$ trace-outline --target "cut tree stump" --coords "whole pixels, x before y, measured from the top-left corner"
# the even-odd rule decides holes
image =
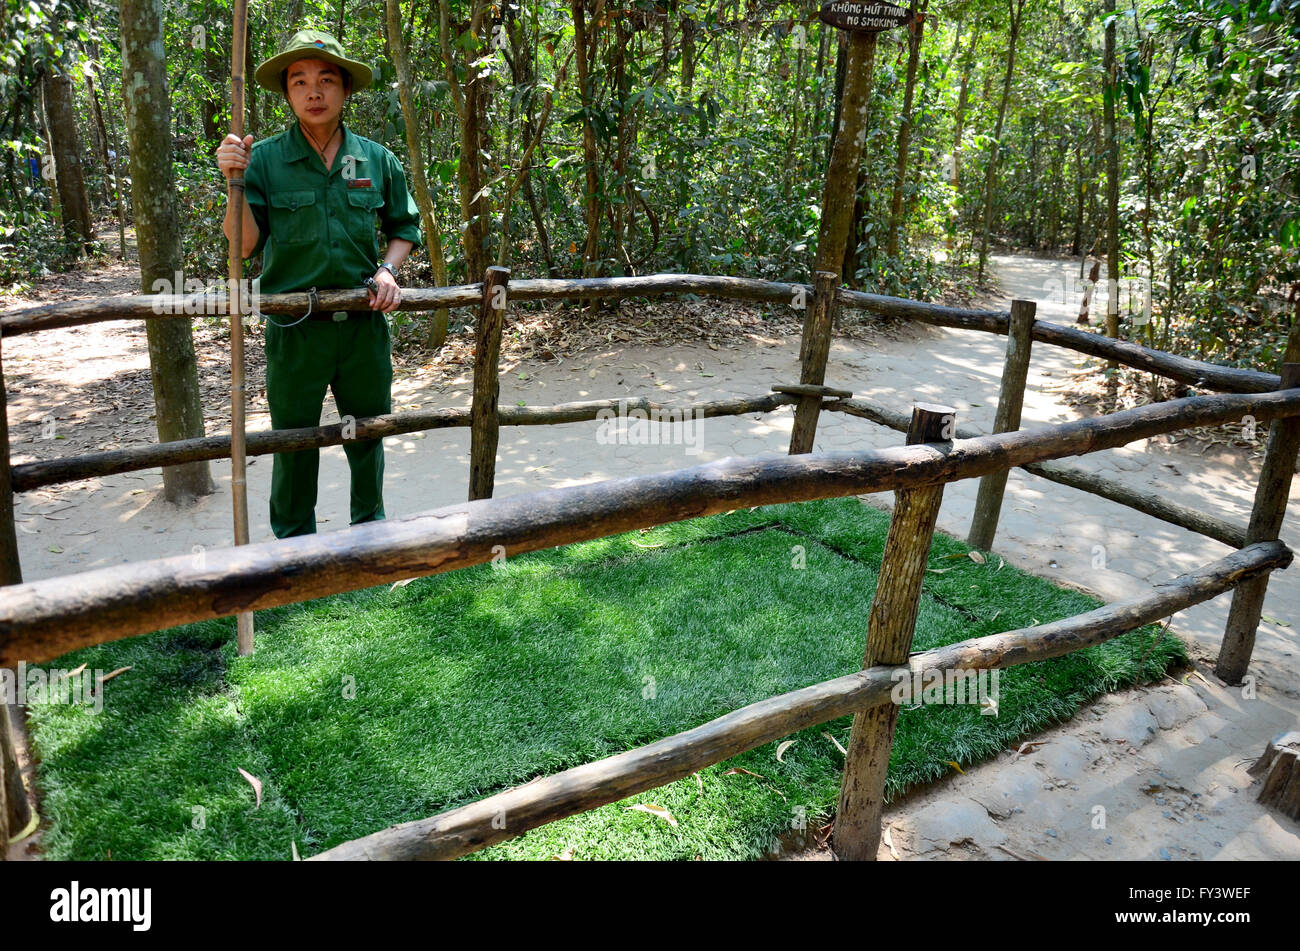
[[[1300,731],[1293,731],[1282,735],[1270,742],[1261,757],[1248,771],[1253,775],[1263,775],[1263,783],[1257,799],[1266,806],[1274,808],[1291,818],[1300,820]]]

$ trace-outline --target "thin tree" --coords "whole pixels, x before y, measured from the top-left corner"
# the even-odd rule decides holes
[[[983,282],[986,268],[988,245],[993,214],[993,200],[1002,143],[1002,133],[1014,72],[1017,46],[1027,0],[1007,0],[1009,17],[1008,44],[1003,87],[991,145],[992,150],[986,171],[984,211],[977,277],[979,283]]]
[[[123,93],[130,148],[133,210],[143,293],[156,293],[159,287],[172,287],[183,262],[172,160],[171,112],[164,54],[161,6],[148,0],[120,0],[120,15],[123,75],[132,78],[123,84]],[[183,317],[147,319],[146,326],[159,441],[166,442],[205,436],[191,323]],[[215,491],[207,461],[201,461],[163,468],[164,499],[179,504]]]
[[[81,168],[81,146],[77,128],[70,58],[65,47],[57,57],[46,62],[42,77],[46,118],[56,179],[55,183],[62,213],[62,226],[68,252],[78,256],[89,251],[94,236],[89,204]]]
[[[1107,298],[1106,333],[1108,337],[1119,338],[1119,303],[1120,243],[1118,210],[1119,200],[1119,154],[1115,101],[1119,91],[1117,77],[1115,0],[1105,0],[1104,11],[1106,17],[1103,62],[1104,82],[1103,117],[1106,162],[1107,270]],[[1118,362],[1110,361],[1107,366],[1107,400],[1112,407],[1118,399]]]
[[[385,7],[388,46],[397,76],[398,89],[411,165],[411,175],[414,197],[420,211],[436,287],[448,286],[448,278],[434,202],[429,186],[421,141],[421,124],[413,99],[408,55],[403,30],[399,0],[386,0]],[[447,336],[449,311],[442,307],[435,314],[426,343],[433,348],[441,347]]]
[[[892,258],[898,255],[898,237],[902,222],[908,160],[913,122],[912,116],[917,74],[929,0],[923,0],[913,19],[909,24],[909,39],[903,109],[897,139],[897,153],[893,189],[887,235],[886,254]]]

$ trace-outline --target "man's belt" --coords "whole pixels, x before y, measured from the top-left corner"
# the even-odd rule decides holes
[[[342,322],[351,319],[361,319],[371,317],[374,312],[367,310],[363,311],[359,310],[351,311],[326,311],[318,313],[312,313],[308,315],[308,320],[319,321],[327,321]]]

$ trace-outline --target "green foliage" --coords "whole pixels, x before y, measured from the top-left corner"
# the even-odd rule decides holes
[[[448,20],[449,71],[443,60],[436,4],[402,7],[433,204],[451,281],[470,281],[462,241],[462,177],[468,170],[452,83],[463,87],[474,68],[486,93],[479,146],[489,259],[504,253],[518,274],[580,274],[587,242],[585,124],[593,129],[599,227],[595,271],[602,274],[696,271],[807,281],[814,258],[836,105],[837,36],[802,2],[658,4],[643,0],[611,0],[589,26],[587,101],[578,89],[572,12],[564,0],[485,7],[481,0],[452,0]],[[1287,295],[1300,270],[1300,0],[1145,0],[1115,13],[1120,150],[1121,240],[1126,270],[1154,283],[1151,343],[1220,361],[1269,362],[1286,327]],[[1009,43],[1007,7],[993,0],[931,0],[916,87],[898,254],[885,254],[905,89],[907,30],[879,34],[849,279],[870,290],[926,299],[950,281],[963,283],[983,221],[985,173],[996,154],[992,235],[1008,247],[1080,256],[1103,248],[1105,172],[1101,46],[1106,22],[1095,3],[1034,4],[1023,21],[1001,142],[993,139]],[[0,140],[15,143],[0,174],[0,217],[16,251],[9,280],[59,265],[57,245],[37,219],[55,216],[49,192],[25,193],[18,156],[44,151],[37,77],[62,50],[70,55],[78,90],[86,73],[96,77],[113,147],[125,153],[117,11],[107,0],[5,0],[8,23],[0,29]],[[164,34],[186,269],[218,279],[225,271],[222,185],[212,153],[228,124],[230,0],[170,0]],[[406,132],[379,4],[347,10],[346,47],[375,68],[375,86],[356,95],[344,115],[354,129],[407,157]],[[338,30],[338,6],[307,0],[289,25],[289,0],[251,6],[252,66],[297,26]],[[77,121],[89,194],[102,220],[116,213],[107,175],[90,148],[96,133],[86,94],[79,92]],[[281,97],[248,84],[250,132],[264,138],[293,119]],[[531,156],[526,187],[517,188],[522,155],[551,96],[550,121]],[[433,274],[424,250],[415,256],[412,280],[427,285]]]

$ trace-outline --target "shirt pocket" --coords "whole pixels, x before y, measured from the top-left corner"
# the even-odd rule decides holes
[[[322,208],[314,190],[283,190],[270,193],[271,219],[271,240],[285,246],[315,243],[323,239],[324,226]]]
[[[372,214],[376,212],[383,203],[383,195],[378,188],[372,186],[368,188],[347,188],[346,190],[349,206],[356,212]]]

